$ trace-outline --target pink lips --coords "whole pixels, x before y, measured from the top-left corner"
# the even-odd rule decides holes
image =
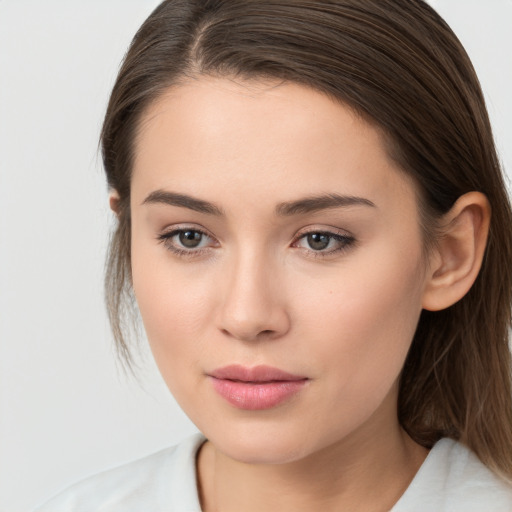
[[[238,365],[230,365],[216,370],[208,374],[211,379],[215,391],[235,407],[247,410],[260,410],[272,408],[284,402],[300,391],[308,381],[306,377],[294,375],[272,367],[260,366],[249,368]]]

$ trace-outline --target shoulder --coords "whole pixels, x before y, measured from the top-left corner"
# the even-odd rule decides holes
[[[144,509],[154,512],[169,512],[173,511],[200,512],[195,475],[195,456],[204,439],[201,434],[196,434],[176,446],[168,448],[138,460],[90,477],[73,485],[33,512],[112,512],[139,512]]]
[[[512,487],[492,473],[477,457],[472,451],[462,444],[450,439],[441,439],[433,448],[405,493],[391,512],[404,512],[408,511],[423,512],[430,512],[434,509],[438,512],[480,512],[484,510],[491,512],[512,512]]]

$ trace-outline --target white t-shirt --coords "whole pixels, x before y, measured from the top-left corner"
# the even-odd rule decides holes
[[[90,477],[74,485],[45,504],[34,512],[201,512],[196,483],[195,456],[205,437],[197,433],[178,445],[114,469]],[[512,512],[512,487],[508,486],[487,469],[470,450],[461,444],[449,439],[441,439],[432,449],[408,488],[390,512]]]

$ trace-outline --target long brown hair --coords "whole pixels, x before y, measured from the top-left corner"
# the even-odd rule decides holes
[[[183,80],[208,75],[242,78],[269,78],[305,84],[350,107],[384,131],[390,155],[402,170],[414,178],[420,190],[425,244],[432,235],[436,218],[448,211],[459,196],[473,190],[485,193],[493,209],[489,238],[482,269],[471,291],[460,301],[444,311],[422,313],[401,377],[398,408],[400,422],[412,438],[428,448],[441,437],[450,437],[466,443],[490,469],[512,480],[512,402],[510,353],[508,339],[511,318],[512,264],[511,230],[512,215],[481,90],[470,60],[456,36],[438,14],[422,0],[167,0],[158,6],[137,33],[129,49],[112,92],[101,136],[104,164],[109,185],[120,195],[119,221],[111,243],[105,285],[111,324],[119,349],[129,361],[131,357],[125,331],[131,297],[129,200],[134,144],[141,115],[158,96]]]

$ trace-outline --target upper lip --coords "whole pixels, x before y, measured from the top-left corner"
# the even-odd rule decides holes
[[[307,377],[292,374],[274,367],[263,365],[252,367],[245,367],[237,364],[225,366],[217,369],[207,374],[210,376],[219,379],[247,382],[261,382],[284,381],[292,381],[305,380]]]

